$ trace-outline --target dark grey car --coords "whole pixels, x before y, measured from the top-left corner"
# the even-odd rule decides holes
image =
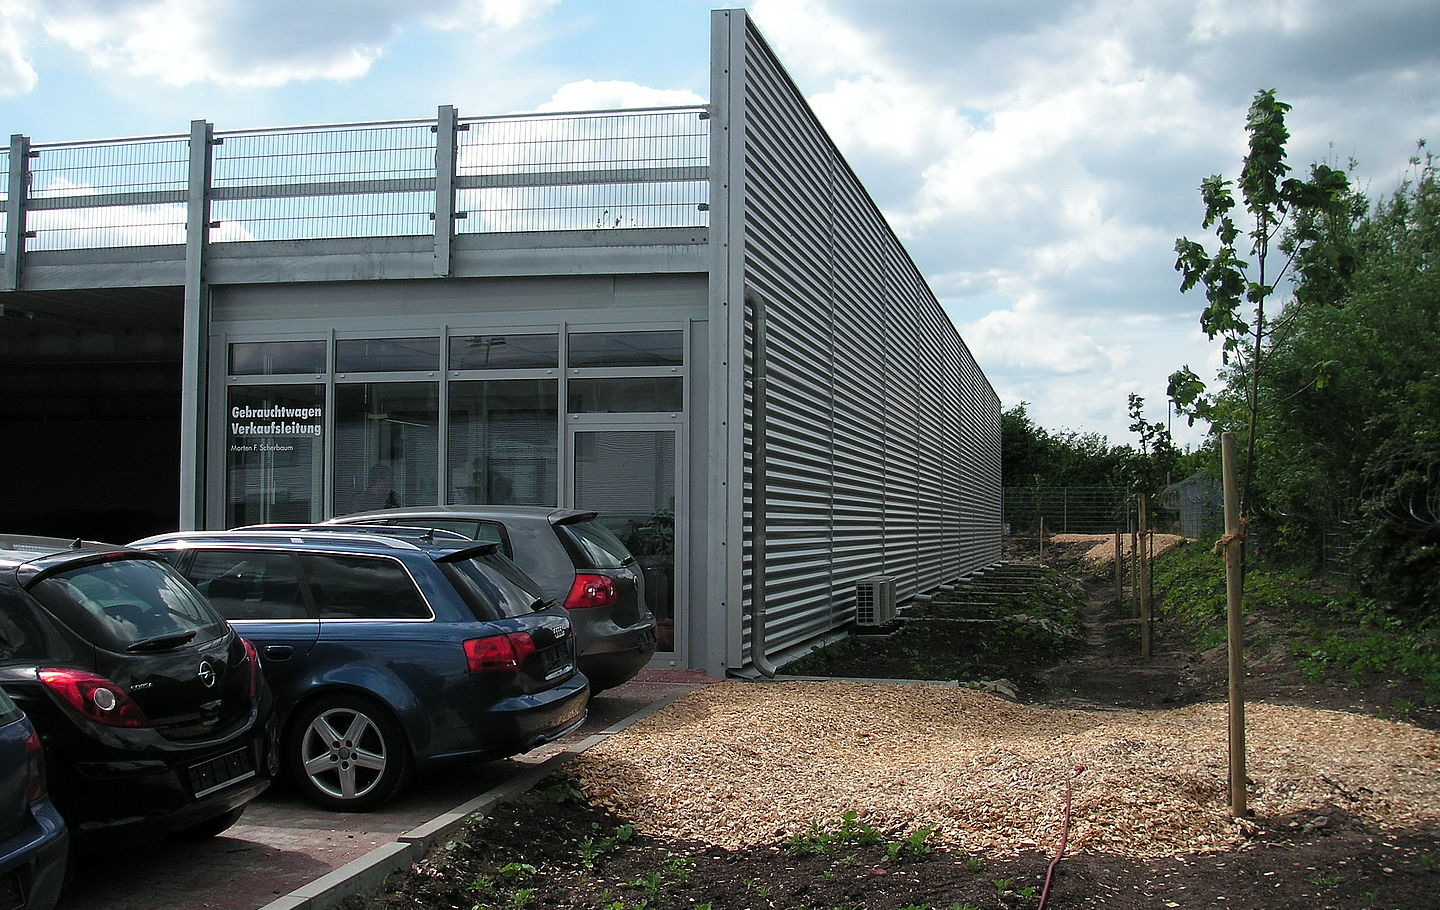
[[[656,648],[656,620],[646,605],[644,579],[636,559],[592,511],[525,506],[456,505],[396,508],[338,516],[327,523],[351,525],[398,525],[452,531],[472,539],[497,542],[505,553],[540,584],[548,595],[566,608],[576,631],[579,648],[578,666],[591,681],[592,692],[615,687],[633,677],[650,659]]]

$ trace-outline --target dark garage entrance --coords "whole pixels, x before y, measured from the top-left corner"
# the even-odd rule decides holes
[[[0,533],[27,533],[122,542],[177,527],[179,499],[181,300],[179,288],[113,292],[82,291],[13,293],[0,297],[0,457]]]

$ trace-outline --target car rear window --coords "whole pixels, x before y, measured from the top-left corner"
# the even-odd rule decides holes
[[[161,650],[217,639],[228,629],[223,619],[166,563],[149,559],[126,559],[84,565],[43,578],[29,589],[32,595],[62,622],[94,644],[109,651]]]
[[[633,556],[616,535],[596,519],[587,519],[580,521],[563,523],[556,525],[557,532],[580,562],[580,568],[604,569],[620,567]]]
[[[441,569],[477,618],[484,620],[516,617],[532,613],[550,604],[536,582],[506,557],[493,552],[459,560],[446,560],[439,563]]]

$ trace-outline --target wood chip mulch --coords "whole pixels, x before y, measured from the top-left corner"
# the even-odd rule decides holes
[[[1065,780],[1076,767],[1069,851],[1144,857],[1234,849],[1254,833],[1254,823],[1229,818],[1225,705],[1205,704],[1170,710],[1079,711],[1016,704],[975,690],[938,685],[787,681],[776,683],[727,682],[698,690],[579,756],[570,766],[590,800],[628,818],[640,831],[735,847],[773,842],[809,830],[811,823],[832,829],[846,810],[886,832],[903,833],[934,826],[938,842],[968,851],[1001,854],[1053,849],[1060,828]],[[1301,707],[1250,704],[1246,712],[1251,806],[1258,821],[1337,810],[1392,830],[1440,821],[1440,733],[1359,715]]]

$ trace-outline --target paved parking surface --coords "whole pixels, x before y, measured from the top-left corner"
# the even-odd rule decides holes
[[[651,670],[593,700],[586,725],[566,739],[516,759],[458,768],[444,774],[417,779],[403,795],[379,811],[354,815],[333,813],[313,807],[283,785],[277,785],[249,806],[242,820],[219,838],[196,844],[167,841],[82,858],[61,904],[61,910],[198,910],[211,907],[256,910],[362,856],[550,758],[576,742],[612,726],[670,696],[713,681],[701,675],[682,671]]]

